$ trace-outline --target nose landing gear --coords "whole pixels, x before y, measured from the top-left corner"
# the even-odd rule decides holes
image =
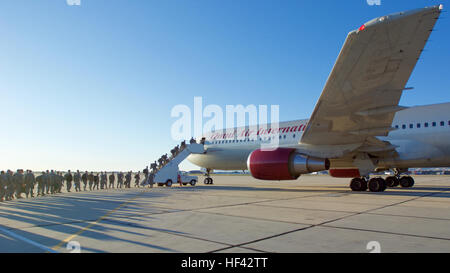
[[[206,178],[204,180],[204,184],[213,184],[213,180],[210,176],[211,169],[210,171],[210,169],[207,169],[206,172]]]

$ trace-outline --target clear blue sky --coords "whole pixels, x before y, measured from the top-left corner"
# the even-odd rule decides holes
[[[280,120],[309,118],[348,32],[373,18],[395,12],[443,3],[445,8],[446,0],[382,0],[381,6],[369,6],[365,0],[328,1],[274,0],[81,0],[81,6],[68,6],[65,0],[12,0],[0,2],[0,125],[0,169],[31,168],[37,170],[47,169],[118,170],[140,169],[177,144],[170,138],[170,128],[175,119],[170,116],[171,108],[179,103],[193,106],[193,96],[202,96],[204,104],[230,105],[280,104]],[[409,106],[450,101],[450,34],[450,14],[444,12],[407,86],[414,86],[415,90],[405,93],[400,104]]]

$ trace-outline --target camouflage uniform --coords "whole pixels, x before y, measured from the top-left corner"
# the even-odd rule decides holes
[[[87,171],[82,175],[82,179],[84,186],[84,191],[86,191],[87,184],[88,180],[88,176],[89,176],[87,172]]]
[[[11,200],[14,198],[15,186],[14,179],[12,173],[12,171],[8,170],[5,177],[6,177],[6,200]]]
[[[70,171],[70,169],[67,174],[64,177],[64,178],[66,181],[66,183],[67,191],[70,192],[72,185],[73,176]]]
[[[114,188],[115,177],[114,172],[110,174],[109,177],[109,188]]]
[[[57,174],[52,170],[49,175],[49,182],[50,192],[51,194],[55,194],[56,192],[57,176],[56,178]]]
[[[122,188],[123,184],[123,173],[121,172],[119,172],[117,176],[118,177],[118,181],[117,188],[120,188],[118,187]]]
[[[6,175],[4,171],[1,171],[0,176],[0,201],[3,202],[6,195]]]
[[[45,186],[44,185],[44,178],[45,172],[42,173],[42,174],[36,177],[36,181],[38,186],[37,191],[37,196],[42,195],[44,195]]]
[[[134,176],[135,180],[135,187],[139,187],[140,177],[140,171]]]
[[[76,192],[81,191],[80,180],[81,182],[81,175],[79,171],[77,171],[74,175],[74,180],[75,188]]]
[[[51,186],[51,175],[48,170],[43,174],[43,193],[45,194],[49,194]]]
[[[100,183],[101,185],[100,184],[101,189],[103,189],[107,188],[107,176],[106,172],[105,172],[101,174],[100,179]]]
[[[92,192],[92,188],[94,181],[94,176],[92,172],[88,175],[89,187],[89,188]]]
[[[132,172],[128,172],[125,176],[125,188],[130,188],[132,178],[131,173]]]
[[[36,182],[35,177],[31,170],[28,170],[25,176],[25,193],[27,198],[29,197],[27,196],[34,197],[34,187]]]
[[[61,194],[62,190],[64,183],[65,178],[64,177],[61,172],[58,172],[57,175],[57,181],[58,183],[56,185],[56,192]]]
[[[15,190],[16,198],[18,199],[22,198],[21,193],[24,192],[25,188],[25,184],[23,172],[22,170],[16,170],[18,171],[14,174],[14,178]]]
[[[94,189],[97,189],[98,191],[99,187],[99,176],[98,172],[95,176],[94,174]]]

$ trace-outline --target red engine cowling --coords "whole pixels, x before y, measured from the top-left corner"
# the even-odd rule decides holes
[[[318,171],[328,170],[330,166],[330,163],[328,159],[323,159],[310,157],[297,153],[296,149],[288,148],[280,148],[270,151],[266,151],[259,149],[252,152],[247,159],[247,165],[248,169],[254,178],[265,180],[296,180],[300,175]]]

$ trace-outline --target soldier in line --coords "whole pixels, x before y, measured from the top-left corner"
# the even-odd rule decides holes
[[[6,177],[7,179],[7,183],[6,185],[7,189],[6,193],[7,195],[7,199],[8,201],[14,199],[14,194],[16,190],[15,189],[15,185],[14,180],[13,173],[10,169],[9,171],[8,169]]]
[[[64,177],[62,172],[58,172],[57,175],[58,175],[57,177],[58,181],[57,188],[57,193],[61,193],[62,191],[62,190],[64,183],[65,178]]]
[[[84,185],[84,191],[86,191],[88,179],[88,173],[86,170],[85,172],[82,176],[82,180]]]
[[[115,176],[113,171],[109,176],[109,188],[114,188]]]
[[[14,182],[15,186],[16,196],[17,199],[21,199],[22,198],[21,193],[24,192],[25,187],[24,182],[25,184],[24,178],[23,171],[22,169],[18,169],[16,173],[14,175]]]
[[[46,170],[46,172],[44,176],[44,187],[43,187],[45,194],[49,194],[49,193],[51,186],[51,176],[49,170]]]
[[[106,172],[102,172],[100,178],[100,188],[102,189],[106,189],[107,187],[107,176]]]
[[[76,173],[75,173],[73,178],[74,178],[75,189],[77,193],[78,192],[81,191],[81,187],[80,183],[81,179],[81,175],[78,169]]]
[[[38,186],[37,191],[37,196],[43,196],[44,194],[44,179],[45,171],[43,171],[40,175],[36,177],[36,181]]]
[[[67,190],[69,193],[72,187],[73,176],[70,170],[68,170],[68,172],[64,177],[64,179],[66,180],[66,184]]]
[[[32,171],[31,170],[27,170],[27,172],[25,176],[25,193],[27,198],[29,197],[27,196],[34,197],[34,187],[36,182],[35,177]]]
[[[118,187],[122,188],[123,184],[123,180],[124,176],[122,171],[121,170],[118,174],[118,181],[117,188],[120,188]]]
[[[49,182],[50,194],[54,194],[56,191],[56,174],[53,169],[52,171],[51,169],[49,176]]]
[[[190,141],[190,144],[196,143],[196,140],[192,137]]]
[[[6,173],[2,170],[0,174],[0,202],[3,202],[6,195]]]
[[[140,185],[139,186],[140,178],[140,171],[138,171],[138,173],[134,176],[135,180],[135,187],[139,187]]]
[[[99,189],[99,175],[97,172],[94,176],[94,189],[100,190]]]
[[[125,175],[125,188],[130,188],[132,177],[131,173],[132,173],[131,171],[129,172]]]
[[[89,188],[91,192],[92,190],[92,189],[94,181],[94,176],[93,172],[90,172],[89,176],[88,174]]]
[[[158,169],[161,169],[163,165],[163,161],[162,157],[158,159]]]
[[[55,170],[53,179],[54,194],[58,193],[59,183],[60,183],[60,179],[59,175],[60,175],[58,171],[56,171]]]
[[[144,185],[147,183],[149,183],[148,179],[149,177],[149,170],[148,165],[143,171],[144,175],[144,179],[143,184]]]
[[[92,191],[92,187],[94,184],[94,174],[92,171],[91,174],[90,172],[88,176],[89,186],[89,190]]]

